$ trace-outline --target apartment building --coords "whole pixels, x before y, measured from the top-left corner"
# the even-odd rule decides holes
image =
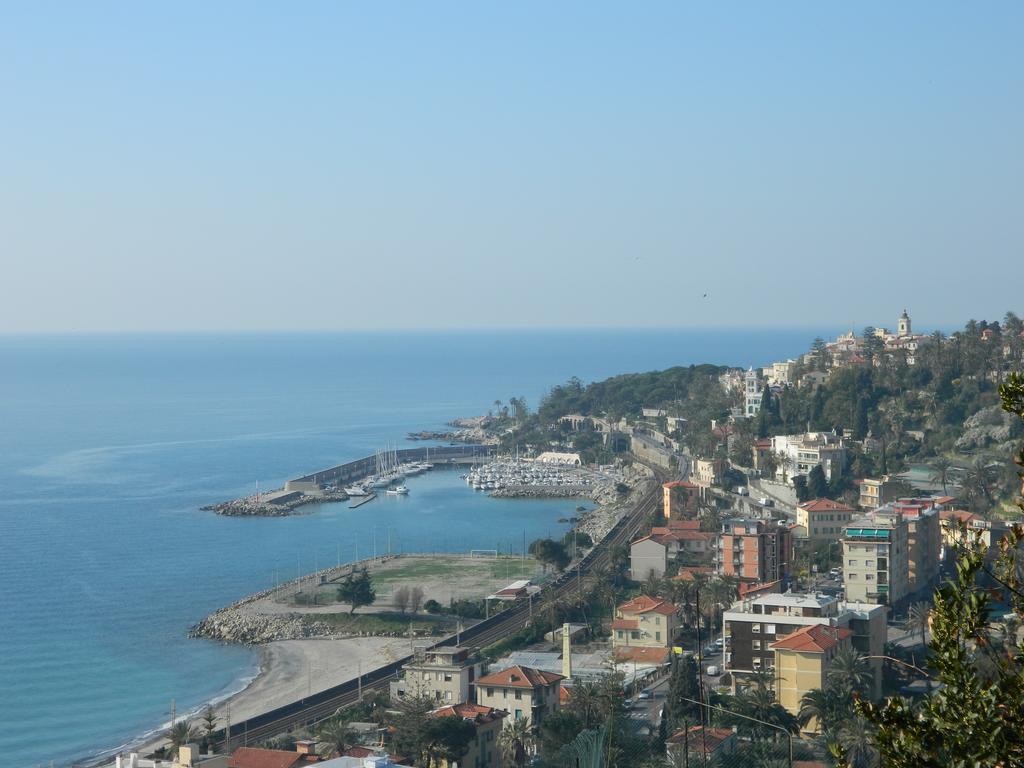
[[[854,519],[846,526],[842,540],[843,554],[843,579],[846,599],[857,602],[896,605],[902,603],[909,593],[908,538],[908,525],[901,515],[876,512]]]
[[[390,684],[390,694],[393,701],[422,696],[428,696],[441,703],[456,704],[473,700],[473,687],[483,670],[483,661],[476,656],[471,648],[455,647],[417,648],[411,660],[402,667],[402,678]]]
[[[759,375],[751,368],[744,374],[744,416],[751,417],[757,416],[760,410],[762,397],[762,388]]]
[[[725,668],[734,676],[734,689],[742,690],[752,673],[768,670],[778,679],[777,641],[809,628],[819,626],[845,629],[843,635],[854,649],[866,656],[881,657],[886,640],[886,610],[884,606],[840,601],[833,597],[821,594],[778,594],[765,594],[736,602],[724,614],[725,631],[729,645],[725,658]],[[877,698],[881,692],[881,658],[870,659],[874,675],[872,696]],[[804,693],[817,685],[799,687],[810,683],[802,676],[787,678],[786,686],[799,688]],[[799,696],[792,700],[798,702]]]
[[[887,475],[880,478],[865,478],[860,481],[860,489],[859,506],[866,511],[870,511],[896,500],[901,495],[905,493],[908,486],[905,482],[893,479]]]
[[[679,628],[679,612],[677,606],[665,600],[645,595],[641,595],[617,607],[615,618],[612,623],[612,642],[613,650],[626,647],[635,648],[667,648],[671,646]]]
[[[795,715],[799,715],[802,697],[810,690],[825,688],[830,664],[840,650],[852,648],[851,641],[854,632],[848,628],[823,624],[817,624],[801,628],[774,642],[770,646],[775,655],[775,698],[786,710]],[[804,728],[811,733],[818,730],[817,723],[812,719]]]
[[[677,561],[687,565],[704,560],[710,551],[715,536],[708,532],[698,530],[700,522],[695,521],[668,521],[673,522],[693,523],[695,528],[680,530],[670,526],[652,528],[651,534],[631,542],[630,553],[631,577],[638,581],[647,579],[653,574],[659,578],[663,576],[669,564]]]
[[[845,525],[857,514],[855,510],[839,502],[828,499],[816,499],[799,504],[796,509],[796,520],[798,528],[803,529],[799,532],[813,543],[824,541],[837,541],[842,534]]]
[[[476,696],[478,705],[506,711],[514,716],[503,721],[508,724],[523,718],[528,718],[534,727],[540,726],[546,716],[558,710],[560,706],[560,682],[565,678],[561,675],[524,666],[517,665],[479,678],[476,684]]]
[[[842,438],[830,432],[814,432],[805,434],[772,436],[772,449],[781,459],[776,470],[776,477],[791,482],[796,475],[807,475],[816,466],[821,465],[827,480],[831,481],[833,477],[841,475],[844,471],[847,463],[847,449]]]
[[[714,559],[716,572],[722,576],[732,576],[742,581],[763,583],[788,579],[792,554],[792,534],[788,526],[781,522],[761,520],[733,520],[725,522],[714,546]]]

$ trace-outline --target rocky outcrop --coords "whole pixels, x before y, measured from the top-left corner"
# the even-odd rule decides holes
[[[562,498],[591,498],[595,488],[584,486],[555,485],[545,486],[536,486],[520,485],[518,486],[511,486],[493,491],[488,494],[491,498],[520,498],[539,499]]]
[[[249,645],[256,645],[274,641],[333,636],[332,628],[326,623],[306,620],[297,614],[270,615],[232,609],[223,609],[207,617],[191,628],[188,637],[209,639],[224,642]]]
[[[1016,422],[1015,418],[1002,410],[999,406],[993,406],[979,411],[965,420],[962,434],[955,443],[956,450],[967,451],[992,447],[999,447],[1012,442],[1013,434],[1013,428]]]

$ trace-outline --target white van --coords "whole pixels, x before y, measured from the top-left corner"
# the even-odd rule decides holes
[[[742,496],[749,496],[749,491],[746,486],[740,486],[735,489],[735,494]]]
[[[717,665],[709,665],[706,670],[706,674],[709,676],[718,676],[721,671]]]

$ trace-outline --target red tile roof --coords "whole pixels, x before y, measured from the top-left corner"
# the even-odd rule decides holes
[[[613,649],[613,653],[614,657],[617,662],[631,662],[651,664],[663,664],[668,662],[670,653],[670,649],[666,647],[662,648],[629,646],[621,646]]]
[[[940,520],[951,520],[961,521],[968,524],[979,518],[980,520],[980,516],[965,510],[946,510],[939,512]]]
[[[228,763],[228,768],[291,768],[304,762],[304,756],[294,751],[288,751],[243,747],[236,750],[230,757]]]
[[[618,607],[618,610],[623,613],[639,614],[643,613],[654,612],[664,615],[672,615],[678,612],[677,606],[667,601],[657,598],[653,598],[647,595],[641,595]]]
[[[689,749],[699,753],[706,749],[708,754],[714,753],[724,743],[735,735],[731,729],[725,728],[704,727],[696,724],[688,729],[678,731],[667,739],[668,743],[675,745],[688,743]]]
[[[456,716],[480,724],[486,724],[505,717],[510,713],[499,709],[470,703],[460,703],[439,708],[430,712],[432,717],[443,717]]]
[[[824,512],[828,511],[853,512],[856,511],[843,504],[827,498],[819,498],[798,505],[800,509],[811,512]]]
[[[572,696],[570,688],[564,685],[560,685],[559,694],[560,703],[563,707],[570,701]]]
[[[679,488],[698,489],[699,486],[691,482],[678,480],[676,481],[671,481],[663,484],[663,488]]]
[[[638,620],[634,619],[627,619],[615,618],[612,623],[612,629],[619,629],[628,630],[636,629],[638,626]]]
[[[487,675],[478,679],[476,685],[482,685],[504,687],[531,688],[547,686],[565,678],[560,675],[528,667],[516,665],[492,674]]]
[[[846,628],[828,626],[821,624],[817,624],[802,628],[771,644],[771,648],[777,650],[787,650],[797,652],[823,653],[834,647],[842,640],[853,635],[853,631]]]
[[[652,527],[652,533],[667,533],[686,530],[700,530],[700,520],[669,520],[662,526]]]

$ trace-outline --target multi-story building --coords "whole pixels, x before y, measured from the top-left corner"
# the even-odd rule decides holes
[[[473,725],[476,731],[476,738],[470,743],[466,752],[456,764],[441,758],[439,763],[434,763],[440,768],[451,768],[455,766],[470,766],[474,768],[499,768],[502,763],[498,740],[504,718],[508,717],[509,712],[503,710],[470,703],[462,703],[436,709],[429,713],[431,717],[459,717]]]
[[[939,513],[942,542],[948,558],[950,552],[973,544],[976,539],[983,545],[986,550],[991,549],[994,540],[992,523],[978,515],[964,510],[944,510]]]
[[[729,645],[725,658],[725,669],[733,674],[736,688],[741,689],[747,684],[750,674],[771,670],[777,679],[777,641],[814,626],[848,629],[851,646],[867,657],[882,657],[886,640],[886,608],[882,606],[840,601],[828,595],[783,593],[779,594],[765,594],[736,602],[724,614],[723,620]],[[870,662],[874,675],[871,695],[877,699],[881,691],[881,658],[871,658]],[[806,680],[794,678],[786,682],[789,687],[800,687],[803,692],[817,686]]]
[[[785,523],[765,520],[732,520],[724,523],[714,547],[715,568],[718,575],[734,577],[742,581],[763,583],[788,579],[792,554],[792,537],[790,529]]]
[[[616,608],[616,616],[612,623],[612,642],[613,650],[626,647],[635,648],[666,648],[670,647],[678,631],[679,619],[677,606],[665,600],[645,595],[641,595]]]
[[[473,654],[472,649],[461,647],[439,647],[430,648],[417,648],[412,659],[404,665],[402,678],[390,684],[390,693],[393,700],[423,696],[428,696],[441,703],[456,704],[473,700],[473,684],[483,671],[483,662]]]
[[[908,592],[917,595],[933,590],[937,585],[939,577],[941,561],[942,539],[939,512],[932,506],[925,507],[920,504],[895,502],[892,507],[907,523],[907,570]]]
[[[514,717],[505,719],[506,724],[528,717],[531,725],[537,728],[547,716],[560,708],[560,682],[565,678],[561,675],[524,666],[516,665],[500,671],[486,675],[478,679],[476,685],[476,696],[478,705],[508,711]]]
[[[631,577],[637,581],[644,580],[650,577],[652,573],[659,578],[663,576],[670,563],[678,561],[685,565],[691,565],[706,558],[711,549],[713,534],[699,530],[699,521],[670,521],[668,526],[653,528],[650,534],[631,543],[630,555]],[[673,523],[693,524],[693,528],[677,529]]]
[[[744,415],[747,417],[753,417],[759,414],[763,394],[760,379],[758,373],[751,368],[746,373],[744,377]]]
[[[906,492],[907,484],[886,475],[879,479],[865,478],[860,481],[860,493],[859,504],[861,508],[867,511],[875,509],[893,501]]]
[[[828,499],[815,499],[810,501],[799,504],[796,509],[796,520],[798,528],[802,528],[801,533],[813,543],[824,541],[837,541],[842,534],[845,524],[849,522],[856,513],[853,509],[839,502]]]
[[[824,472],[826,479],[830,481],[844,472],[847,461],[847,449],[842,438],[829,432],[814,432],[795,435],[780,435],[772,438],[772,449],[779,458],[775,477],[791,482],[796,475],[807,475],[816,466],[820,465]]]
[[[672,481],[663,484],[663,514],[666,520],[689,518],[695,518],[698,513],[701,490],[700,486],[688,481]]]
[[[693,464],[693,476],[696,483],[704,488],[708,488],[720,484],[724,473],[726,462],[722,459],[696,459]]]
[[[851,648],[852,629],[824,624],[816,624],[801,628],[770,644],[775,656],[775,691],[776,701],[792,714],[799,715],[802,697],[810,690],[825,688],[830,664],[840,650]],[[813,719],[805,725],[805,730],[813,732],[818,730],[817,723]]]
[[[769,386],[778,387],[788,386],[793,384],[793,379],[797,364],[795,360],[790,359],[785,361],[775,362],[762,370]]]
[[[887,514],[878,511],[852,520],[845,528],[842,540],[843,554],[843,579],[846,599],[857,602],[896,605],[901,603],[910,592],[908,577],[908,524],[900,514]]]

